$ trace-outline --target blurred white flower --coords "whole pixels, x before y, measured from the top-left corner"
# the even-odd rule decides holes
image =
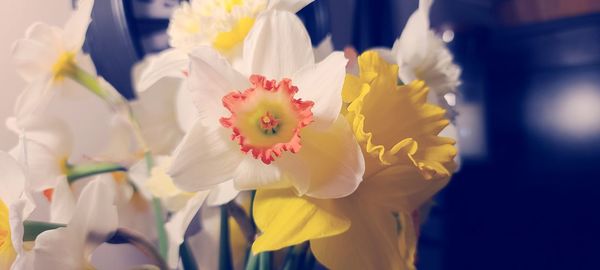
[[[78,68],[82,67],[89,71],[93,67],[90,57],[80,55],[88,26],[91,20],[90,16],[94,0],[79,0],[77,9],[62,28],[52,26],[42,23],[36,23],[29,27],[23,39],[17,40],[13,46],[12,54],[18,73],[30,84],[26,90],[31,96],[35,96],[36,105],[43,106],[46,98],[58,89],[64,88],[69,89],[75,87],[75,83],[64,78],[68,76],[76,76]]]
[[[460,83],[459,79],[461,72],[460,67],[453,63],[453,56],[448,49],[442,39],[437,36],[430,28],[429,13],[433,0],[420,0],[418,9],[411,15],[400,37],[396,41],[392,49],[392,56],[400,67],[399,72],[399,77],[405,84],[417,79],[425,81],[433,93],[434,93],[442,99],[445,94],[455,92]]]
[[[42,191],[54,187],[59,179],[66,176],[69,166],[68,161],[72,151],[72,137],[66,125],[58,119],[53,117],[28,117],[17,124],[15,120],[9,121],[9,126],[20,138],[19,143],[10,152],[22,165],[27,168],[30,184],[29,188],[34,192]]]
[[[85,186],[78,200],[71,218],[66,227],[45,231],[37,236],[33,250],[28,255],[26,269],[60,269],[69,270],[94,269],[90,262],[91,254],[98,246],[104,242],[116,231],[118,222],[117,210],[114,204],[115,200],[115,191],[112,179],[98,177]]]

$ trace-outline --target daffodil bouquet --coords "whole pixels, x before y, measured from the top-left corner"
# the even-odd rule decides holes
[[[0,151],[0,269],[262,269],[312,269],[319,265],[332,269],[414,269],[421,214],[419,209],[446,185],[456,169],[456,149],[444,95],[456,91],[460,70],[442,41],[429,29],[430,0],[422,0],[392,49],[378,48],[361,53],[334,51],[329,37],[314,49],[306,29],[295,13],[313,0],[196,0],[185,2],[173,13],[168,31],[171,48],[140,63],[133,72],[139,99],[129,102],[97,74],[89,58],[81,50],[93,5],[92,0],[80,0],[77,8],[63,28],[40,23],[31,26],[23,39],[16,41],[12,52],[16,68],[28,84],[15,105],[14,116],[5,121],[20,141],[9,153]],[[136,248],[123,251],[118,247],[126,245]],[[116,267],[110,261],[123,262]]]

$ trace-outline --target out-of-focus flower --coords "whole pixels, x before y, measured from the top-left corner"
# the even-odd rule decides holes
[[[11,154],[24,166],[28,168],[30,185],[31,191],[42,191],[54,187],[60,177],[65,177],[69,169],[68,161],[72,150],[72,138],[66,125],[61,121],[52,117],[30,117],[23,120],[18,124],[12,123],[8,126],[22,138],[17,145],[11,150]]]
[[[25,191],[26,183],[26,177],[22,167],[8,153],[0,151],[0,180],[2,184],[0,191],[0,270],[19,269],[23,258],[23,222],[31,213],[35,206],[31,199]]]
[[[147,199],[157,198],[161,200],[166,209],[172,213],[170,220],[166,223],[165,227],[169,241],[167,262],[171,268],[175,268],[179,261],[179,248],[184,239],[186,231],[190,223],[202,205],[209,207],[219,206],[232,200],[240,193],[233,187],[233,183],[229,181],[216,186],[213,189],[194,193],[181,190],[175,186],[172,179],[166,172],[172,161],[171,157],[163,156],[155,156],[153,159],[155,164],[150,171],[150,175],[148,176],[147,164],[145,160],[139,162],[130,169],[130,176]]]
[[[430,28],[429,13],[433,0],[420,0],[418,9],[410,16],[400,37],[394,44],[392,51],[392,56],[400,67],[399,72],[400,79],[405,83],[409,83],[415,80],[421,80],[425,82],[431,90],[437,97],[442,99],[445,94],[455,92],[460,83],[459,79],[461,72],[460,67],[453,63],[453,56],[448,49],[442,39],[437,36]]]
[[[188,84],[200,116],[174,153],[174,159],[169,172],[177,186],[188,191],[204,190],[232,179],[239,190],[263,187],[295,187],[298,193],[316,197],[340,197],[352,193],[361,181],[364,168],[362,154],[344,120],[337,119],[342,105],[341,96],[346,60],[341,53],[334,53],[318,64],[314,64],[314,57],[308,33],[296,15],[284,11],[270,10],[258,18],[244,45],[243,70],[239,71],[231,67],[230,63],[209,47],[200,48],[193,53],[191,71]]]
[[[63,269],[67,270],[94,269],[90,262],[91,253],[102,243],[107,240],[116,229],[118,223],[117,210],[114,204],[115,198],[115,192],[113,180],[105,177],[99,177],[85,186],[78,200],[71,219],[66,227],[46,231],[38,235],[35,241],[35,245],[28,258],[27,265],[35,269]]]
[[[168,31],[172,48],[166,50],[151,59],[148,66],[142,74],[137,85],[138,91],[144,91],[164,77],[184,78],[188,72],[190,60],[188,54],[200,46],[212,48],[228,59],[231,64],[236,67],[241,64],[243,44],[247,35],[254,25],[258,17],[265,12],[272,10],[279,10],[295,13],[315,0],[228,0],[224,1],[218,0],[195,0],[190,3],[182,2],[179,8],[175,10],[172,16]],[[331,51],[332,45],[330,38],[325,38],[316,50],[315,55],[319,61]]]
[[[18,72],[29,84],[28,90],[29,95],[36,96],[36,105],[43,104],[52,93],[61,88],[73,88],[75,84],[64,77],[76,78],[82,75],[79,71],[82,66],[89,68],[93,67],[91,59],[80,54],[90,20],[90,16],[94,1],[90,0],[78,1],[78,8],[62,28],[52,26],[42,23],[37,23],[28,28],[24,39],[19,40],[13,45],[12,55]]]

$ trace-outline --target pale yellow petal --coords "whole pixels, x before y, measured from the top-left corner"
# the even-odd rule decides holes
[[[347,230],[350,226],[350,222],[343,216],[339,213],[335,211],[331,204],[332,200],[322,200],[310,199],[306,197],[298,197],[295,193],[293,189],[263,189],[257,191],[254,203],[254,210],[253,210],[255,221],[262,234],[257,238],[252,247],[253,254],[259,253],[265,251],[276,250],[304,242],[313,239],[317,239],[339,234]]]
[[[330,269],[335,270],[339,269],[348,270],[384,269],[397,270],[406,270],[398,248],[397,223],[392,213],[366,204],[353,195],[347,198],[336,200],[336,205],[341,208],[351,221],[351,228],[344,233],[330,237],[311,240],[311,248],[318,261]]]

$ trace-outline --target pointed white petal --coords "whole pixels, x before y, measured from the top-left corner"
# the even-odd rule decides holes
[[[323,60],[332,53],[334,52],[334,44],[333,44],[331,35],[329,34],[322,40],[314,50],[315,60],[317,62],[319,62]]]
[[[221,183],[210,191],[210,193],[207,199],[207,205],[212,206],[217,206],[225,204],[229,202],[235,198],[240,192],[235,188],[234,183],[232,180]]]
[[[54,190],[50,207],[50,221],[54,223],[65,224],[69,223],[75,211],[76,204],[76,200],[70,187],[65,176],[63,176],[58,179],[57,184]]]
[[[359,145],[355,140],[348,124],[344,117],[340,117],[329,130],[321,131],[313,129],[307,129],[303,134],[303,149],[298,153],[308,165],[311,175],[310,186],[306,195],[317,198],[337,198],[346,196],[354,192],[362,180],[365,169],[365,162]]]
[[[305,100],[313,101],[315,103],[312,109],[315,121],[312,126],[320,128],[327,128],[337,119],[342,105],[342,101],[341,94],[346,73],[345,67],[348,60],[344,56],[342,52],[334,52],[321,62],[316,65],[305,67],[295,74],[292,79],[293,84],[297,86],[299,90],[297,96]]]
[[[65,23],[64,30],[64,37],[66,45],[66,50],[80,51],[83,44],[86,36],[88,27],[91,21],[91,15],[92,9],[94,5],[94,0],[78,0],[77,3],[77,8],[72,14],[68,21]]]
[[[145,61],[148,65],[143,68],[140,77],[135,79],[136,83],[136,90],[140,93],[149,89],[157,82],[162,79],[167,77],[180,78],[184,78],[190,63],[189,56],[180,50],[174,49],[168,49],[155,56],[149,56],[150,59]]]
[[[290,77],[303,67],[314,64],[314,56],[310,38],[307,31],[301,21],[295,14],[285,11],[272,10],[266,12],[259,16],[252,29],[247,36],[244,45],[243,57],[244,65],[244,71],[250,74],[259,74],[271,79],[279,80],[283,78]]]
[[[268,9],[274,9],[287,11],[293,13],[295,13],[299,11],[306,6],[313,2],[315,0],[270,0],[268,5]]]
[[[295,154],[285,153],[269,165],[264,164],[263,162],[247,154],[235,170],[234,179],[235,188],[239,190],[251,190],[259,188],[285,188],[294,186],[301,195],[308,189],[308,173],[303,161],[298,158]]]
[[[220,126],[219,119],[224,116],[228,115],[228,112],[222,104],[222,98],[231,91],[242,91],[249,87],[249,81],[241,74],[231,67],[227,60],[210,47],[201,46],[192,53],[191,58],[190,74],[187,86],[191,93],[193,101],[200,114],[200,117],[206,126]]]
[[[95,179],[84,188],[79,198],[72,220],[65,228],[61,228],[44,232],[37,237],[33,251],[35,255],[35,269],[85,269],[88,265],[90,256],[93,250],[108,238],[117,229],[117,210],[114,205],[115,193],[114,183],[111,177],[104,177],[100,176]]]
[[[155,84],[147,91],[139,93],[137,100],[131,103],[132,107],[141,127],[142,134],[153,153],[159,155],[165,155],[171,153],[174,148],[184,135],[177,122],[176,96],[182,80],[169,78],[161,80]]]
[[[242,156],[236,144],[229,139],[228,131],[221,127],[217,128],[209,128],[205,126],[198,120],[186,135],[173,154],[173,160],[168,172],[177,186],[183,190],[193,192],[208,189],[218,184],[231,179],[234,171]]]
[[[202,191],[195,194],[188,202],[183,209],[173,215],[171,219],[165,226],[169,240],[169,247],[167,261],[170,268],[176,268],[179,260],[179,247],[183,241],[185,233],[190,223],[206,199],[210,191]]]
[[[10,155],[6,152],[0,151],[0,180],[2,184],[2,188],[0,190],[0,199],[7,205],[17,201],[24,190],[25,186],[25,175],[23,169],[19,163]]]

